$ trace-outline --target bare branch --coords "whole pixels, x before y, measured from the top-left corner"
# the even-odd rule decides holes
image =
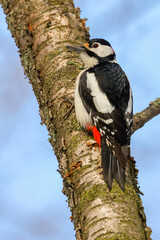
[[[133,118],[133,133],[140,128],[144,126],[144,124],[160,113],[160,98],[156,98],[155,101],[151,102],[147,108],[140,112],[135,114]]]

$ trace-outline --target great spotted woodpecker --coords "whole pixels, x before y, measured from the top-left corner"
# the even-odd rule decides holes
[[[85,68],[78,76],[76,81],[75,100],[75,108],[77,120],[84,129],[88,130],[92,130],[95,139],[101,148],[101,162],[103,170],[103,177],[109,189],[112,188],[113,179],[115,179],[123,191],[125,190],[125,171],[127,162],[130,156],[130,140],[132,129],[133,106],[132,91],[127,77],[125,73],[117,62],[115,52],[108,41],[101,39],[93,39],[81,46],[66,46],[70,50],[77,51],[85,64]]]

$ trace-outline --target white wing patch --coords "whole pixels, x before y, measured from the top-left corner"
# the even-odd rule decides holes
[[[113,119],[107,119],[103,121],[107,124],[109,124],[113,122]]]
[[[91,90],[91,94],[93,97],[93,103],[94,101],[95,106],[99,112],[104,113],[110,113],[116,108],[109,102],[108,98],[105,93],[101,90],[95,77],[94,73],[88,73],[87,71],[87,88]]]

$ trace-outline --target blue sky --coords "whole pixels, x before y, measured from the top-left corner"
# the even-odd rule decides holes
[[[38,112],[38,106],[30,85],[24,76],[15,44],[7,27],[2,9],[0,9],[0,113],[0,190],[1,194],[0,203],[0,226],[1,240],[62,240],[64,239],[69,240],[74,239],[74,235],[73,226],[69,219],[70,215],[65,196],[61,193],[62,187],[62,180],[57,172],[58,164],[48,140],[48,134],[45,127],[40,125],[40,118]],[[117,55],[117,60],[125,71],[129,78],[132,86],[134,99],[134,112],[140,111],[144,108],[159,95],[160,90],[159,83],[160,23],[160,5],[159,1],[116,0],[102,0],[98,2],[95,0],[76,0],[75,4],[81,8],[81,16],[88,18],[87,24],[90,28],[90,34],[92,39],[97,37],[107,39],[112,45]],[[160,234],[159,222],[160,208],[159,209],[160,197],[159,186],[160,164],[159,158],[160,152],[159,141],[160,143],[160,130],[159,126],[160,116],[157,116],[134,134],[132,138],[132,153],[136,159],[139,170],[139,181],[144,197],[142,197],[148,224],[153,230],[152,239],[159,240]]]

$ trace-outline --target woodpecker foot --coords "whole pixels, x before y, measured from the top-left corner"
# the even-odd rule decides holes
[[[88,142],[85,144],[91,149],[94,147],[99,147],[98,143],[96,142],[92,143]]]

